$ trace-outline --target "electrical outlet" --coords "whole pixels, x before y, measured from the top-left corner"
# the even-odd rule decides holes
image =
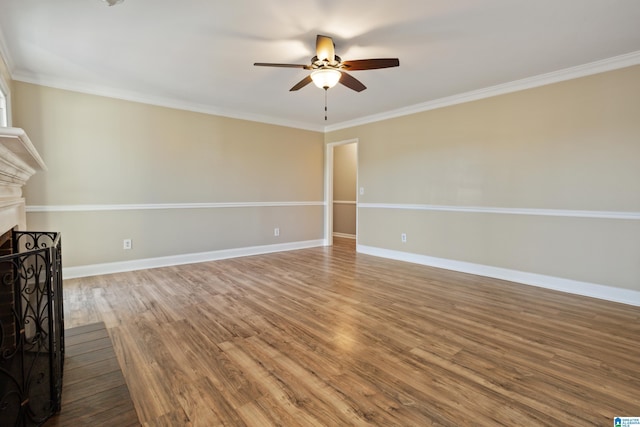
[[[407,237],[406,233],[402,233],[401,236],[401,241],[402,243],[406,243],[407,241]]]
[[[132,249],[132,239],[124,239],[123,242],[123,248],[124,250],[128,250]]]
[[[364,195],[364,187],[360,187],[359,189],[359,193],[360,195]]]
[[[277,228],[274,228],[274,236],[277,237],[280,235],[280,231],[279,228],[275,227]]]

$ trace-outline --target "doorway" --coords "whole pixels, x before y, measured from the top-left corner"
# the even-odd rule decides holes
[[[327,245],[333,245],[333,238],[350,239],[357,242],[357,224],[358,166],[357,157],[358,139],[352,139],[336,142],[328,143],[326,147],[325,178],[325,241]]]

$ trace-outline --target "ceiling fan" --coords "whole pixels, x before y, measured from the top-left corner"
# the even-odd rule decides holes
[[[311,73],[291,88],[290,91],[297,91],[312,82],[318,87],[326,90],[340,83],[349,88],[355,91],[360,92],[366,89],[366,86],[345,71],[355,71],[377,69],[395,67],[399,66],[399,62],[398,58],[385,58],[354,60],[347,60],[343,61],[338,55],[335,55],[335,45],[331,37],[321,35],[317,35],[316,42],[316,54],[311,60],[311,65],[271,63],[254,63],[254,66],[259,66],[293,68],[299,68],[312,71]]]

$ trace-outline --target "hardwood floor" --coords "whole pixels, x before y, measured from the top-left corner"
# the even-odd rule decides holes
[[[111,337],[140,421],[145,426],[254,426],[375,425],[388,426],[461,425],[554,426],[613,425],[613,416],[640,416],[640,308],[556,292],[512,283],[356,254],[353,241],[336,240],[334,248],[318,248],[65,281],[65,319],[68,327],[103,321]]]

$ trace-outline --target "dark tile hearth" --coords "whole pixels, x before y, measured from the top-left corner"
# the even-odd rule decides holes
[[[77,327],[65,331],[66,353],[64,369],[61,412],[45,423],[44,427],[69,426],[75,427],[82,426],[117,426],[121,427],[140,426],[127,386],[121,371],[109,336],[104,323],[96,323]]]

